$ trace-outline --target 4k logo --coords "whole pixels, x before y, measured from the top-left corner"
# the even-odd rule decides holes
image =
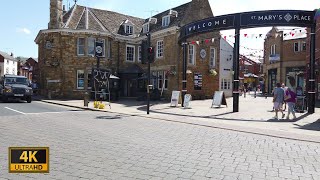
[[[9,150],[9,172],[12,173],[45,173],[49,172],[49,148],[47,147],[10,147]]]

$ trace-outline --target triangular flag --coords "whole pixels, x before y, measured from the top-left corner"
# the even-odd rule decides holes
[[[191,44],[196,44],[196,42],[194,41],[192,41]]]
[[[292,37],[296,34],[292,33],[292,35],[291,33]]]
[[[199,41],[196,41],[196,44],[199,45]]]
[[[244,34],[244,37],[247,37],[248,34]]]
[[[279,34],[277,32],[275,35],[275,38],[277,38]]]
[[[262,38],[262,34],[259,34],[259,37]]]
[[[213,44],[215,39],[213,37],[211,40]]]
[[[209,39],[205,39],[205,43],[208,44],[209,43]]]
[[[225,41],[227,37],[228,36],[224,36]]]

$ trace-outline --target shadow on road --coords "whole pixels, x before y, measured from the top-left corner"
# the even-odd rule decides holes
[[[299,127],[295,127],[297,128],[306,130],[319,131],[320,131],[320,119],[318,119],[318,120],[312,123],[306,124],[307,125],[302,125],[294,124]]]

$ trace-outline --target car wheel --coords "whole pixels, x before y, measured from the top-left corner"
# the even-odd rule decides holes
[[[32,101],[32,99],[30,95],[29,97],[27,97],[26,101],[27,99],[27,103],[31,103]]]

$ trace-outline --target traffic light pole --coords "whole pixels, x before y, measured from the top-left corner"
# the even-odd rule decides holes
[[[182,75],[182,107],[184,107],[184,97],[187,92],[187,77],[186,73],[187,69],[187,42],[184,42],[182,43],[183,47],[183,60]]]
[[[151,74],[150,76],[151,72],[150,61],[149,59],[147,60],[148,66],[148,79],[147,94],[147,114],[151,113],[150,112],[150,90]],[[151,43],[151,34],[147,34],[147,46],[150,47]]]
[[[311,27],[310,40],[310,50],[309,71],[309,79],[308,88],[309,86],[308,95],[308,112],[309,114],[313,114],[315,111],[315,31],[316,25],[314,25]]]

